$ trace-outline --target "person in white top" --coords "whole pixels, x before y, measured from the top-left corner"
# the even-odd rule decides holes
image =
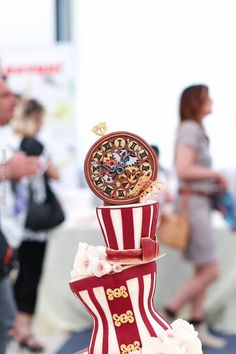
[[[18,145],[19,149],[26,152],[30,156],[38,156],[42,162],[42,167],[38,175],[26,180],[24,185],[17,183],[11,183],[16,197],[15,209],[16,215],[25,208],[24,223],[24,238],[22,243],[18,250],[18,254],[19,272],[14,287],[15,297],[18,309],[14,328],[12,332],[12,336],[17,343],[31,351],[36,352],[40,352],[44,351],[44,345],[34,336],[32,324],[36,306],[38,289],[42,270],[47,241],[48,231],[53,227],[46,223],[45,206],[46,204],[46,213],[50,216],[50,211],[47,207],[49,200],[49,181],[52,179],[59,179],[59,172],[56,166],[51,159],[45,145],[39,140],[38,136],[41,130],[44,121],[45,109],[43,105],[37,100],[33,98],[26,98],[19,98],[11,124],[16,136],[20,139]],[[55,205],[53,204],[53,215],[55,212]],[[31,213],[34,208],[36,215]],[[43,226],[43,221],[47,224]],[[51,221],[53,217],[51,214]]]
[[[22,153],[14,153],[14,151],[9,151],[6,142],[6,127],[12,117],[15,104],[15,97],[14,95],[8,86],[5,79],[0,72],[0,147],[1,151],[0,166],[0,186],[1,190],[0,197],[0,231],[5,240],[6,250],[8,251],[11,247],[16,247],[20,241],[20,237],[15,237],[15,233],[19,234],[20,226],[15,223],[12,207],[12,197],[8,185],[8,181],[11,180],[19,181],[23,176],[34,176],[40,167],[39,159],[35,157],[29,157]],[[0,272],[1,276],[0,277],[0,353],[5,354],[9,337],[9,331],[14,324],[15,310],[15,305],[9,280],[7,274]],[[4,255],[4,259],[8,259],[9,253]],[[1,267],[1,258],[0,260],[0,269]]]

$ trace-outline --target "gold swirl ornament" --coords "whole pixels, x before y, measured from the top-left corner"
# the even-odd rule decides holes
[[[127,298],[128,296],[127,290],[125,286],[121,286],[120,288],[110,289],[110,288],[106,290],[106,295],[107,293],[108,300],[112,301],[113,300],[116,298],[121,298],[119,297]]]
[[[137,195],[140,191],[144,190],[152,183],[151,179],[152,175],[152,170],[148,170],[150,171],[145,172],[138,180],[137,184],[134,187],[130,192],[130,195]]]
[[[115,323],[116,328],[117,327],[119,327],[123,324],[129,323],[133,323],[134,322],[134,318],[133,313],[131,310],[127,310],[126,313],[120,314],[122,315],[114,314],[113,315],[113,319]]]
[[[120,346],[121,354],[126,354],[131,353],[135,351],[141,351],[141,349],[140,345],[141,345],[139,341],[134,341],[134,343],[132,344],[127,345],[123,344]]]
[[[164,182],[157,180],[158,181],[153,181],[144,191],[140,196],[140,201],[143,202],[144,202],[151,199],[163,190],[164,190],[165,186]]]
[[[151,180],[152,174],[152,170],[149,170],[140,177],[137,183],[134,187],[130,192],[130,195],[135,195],[139,193],[143,190],[143,191],[140,196],[140,201],[142,202],[146,201],[150,199],[155,195],[156,195],[165,188],[165,184],[161,181],[160,180],[154,181]]]

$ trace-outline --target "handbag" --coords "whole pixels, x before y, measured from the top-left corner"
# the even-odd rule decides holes
[[[50,186],[47,175],[45,173],[43,176],[45,185],[46,195],[46,199],[42,202],[36,202],[33,197],[33,191],[31,186],[29,184],[29,193],[28,208],[25,223],[25,227],[30,230],[38,232],[43,231],[47,231],[56,227],[60,225],[65,219],[65,215],[63,210],[58,200]],[[25,137],[21,142],[20,146],[20,150],[25,152],[28,156],[40,156],[44,153],[44,148],[43,144],[36,139],[32,137]]]
[[[169,214],[171,215],[164,214],[161,216],[159,229],[157,233],[158,238],[161,244],[173,248],[180,250],[185,250],[188,244],[189,238],[189,224],[187,216],[188,200],[189,193],[183,193],[181,209],[179,213]]]
[[[30,189],[28,205],[28,211],[26,216],[25,227],[33,231],[46,231],[54,228],[55,227],[60,225],[65,219],[65,215],[63,210],[57,198],[51,188],[49,184],[47,176],[45,174],[46,196],[46,200],[40,203],[34,201],[33,196],[33,192],[31,188]]]

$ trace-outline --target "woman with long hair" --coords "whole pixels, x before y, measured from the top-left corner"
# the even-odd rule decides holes
[[[175,149],[175,161],[179,187],[176,208],[180,209],[185,194],[188,193],[188,218],[190,229],[190,239],[187,247],[184,252],[185,258],[189,260],[194,266],[194,272],[192,276],[173,298],[166,309],[167,315],[175,317],[182,306],[188,303],[191,305],[191,318],[190,322],[196,327],[203,345],[214,348],[221,348],[225,346],[225,341],[217,336],[213,336],[207,329],[205,322],[204,303],[207,289],[219,277],[219,264],[217,259],[215,242],[213,230],[211,223],[211,199],[214,193],[225,190],[227,183],[225,178],[222,174],[211,167],[211,157],[209,151],[209,140],[204,129],[203,122],[206,116],[212,112],[212,100],[210,96],[208,87],[204,85],[193,85],[185,89],[180,98],[180,105],[179,109],[180,117],[180,123],[177,134]]]

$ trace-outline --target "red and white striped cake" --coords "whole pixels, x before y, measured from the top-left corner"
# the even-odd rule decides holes
[[[156,233],[159,209],[159,202],[150,200],[143,203],[128,204],[139,201],[141,196],[148,196],[156,179],[157,169],[157,162],[151,147],[141,138],[133,134],[125,132],[117,132],[102,136],[90,149],[85,160],[85,174],[89,185],[93,192],[103,200],[108,205],[96,207],[97,216],[104,239],[106,247],[101,248],[83,243],[79,244],[78,250],[71,275],[73,279],[70,283],[71,290],[93,319],[94,325],[89,347],[78,353],[85,354],[116,354],[141,353],[145,354],[164,353],[172,354],[181,352],[202,354],[199,343],[195,343],[197,336],[188,325],[185,332],[182,322],[176,327],[177,331],[158,313],[153,304],[153,300],[156,287],[156,261],[159,251],[159,245],[156,237]],[[192,351],[189,342],[193,343],[193,347],[199,349]],[[95,128],[101,134],[101,124]],[[131,176],[131,170],[136,174]]]
[[[104,276],[100,278],[93,276],[71,282],[70,286],[73,292],[93,318],[94,322],[94,327],[88,350],[88,354],[114,354],[127,353],[126,349],[132,347],[137,350],[142,348],[143,341],[150,337],[157,337],[161,330],[165,330],[171,327],[167,321],[160,316],[153,306],[153,298],[156,286],[156,262],[150,262],[142,265],[129,267],[120,273],[115,273]]]
[[[141,244],[141,237],[148,237],[155,240],[159,207],[158,201],[149,201],[144,203],[131,204],[115,206],[101,206],[97,207],[97,215],[100,225],[106,246],[115,250],[136,249],[140,248]]]

